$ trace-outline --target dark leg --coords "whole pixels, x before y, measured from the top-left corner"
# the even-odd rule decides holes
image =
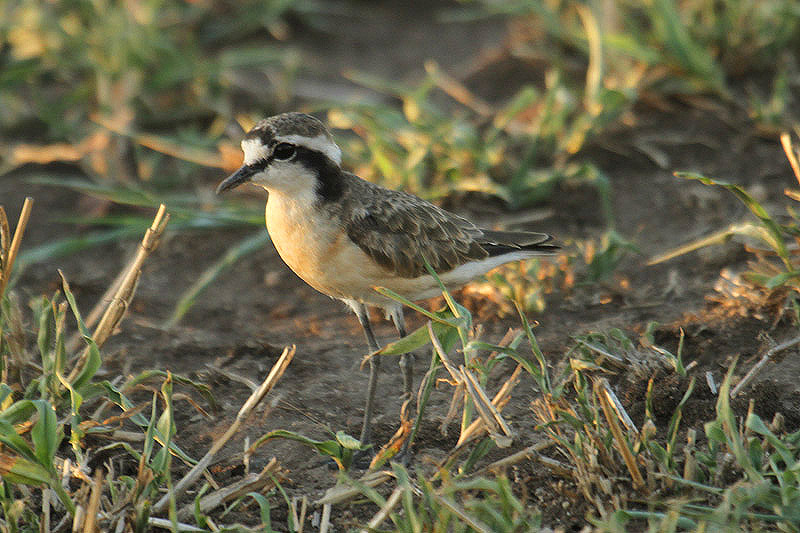
[[[404,391],[404,397],[405,403],[409,406],[413,405],[413,367],[415,356],[413,352],[402,355],[399,364],[401,370],[403,375]],[[398,307],[392,311],[391,316],[401,339],[407,335],[406,326],[402,307]],[[410,434],[406,439],[396,459],[406,466],[410,459],[410,452],[409,448],[410,442]]]
[[[412,398],[413,392],[413,366],[415,357],[413,353],[406,353],[401,356],[399,364],[403,376],[404,392],[404,396],[406,400]],[[403,311],[401,306],[392,311],[391,316],[401,339],[407,335]]]
[[[380,361],[380,357],[374,357],[369,360],[370,373],[367,391],[363,423],[360,438],[361,444],[368,444],[371,436],[371,420],[374,406],[374,402]],[[367,310],[363,304],[356,304],[353,308],[364,331],[370,353],[377,351],[379,347],[371,327]]]

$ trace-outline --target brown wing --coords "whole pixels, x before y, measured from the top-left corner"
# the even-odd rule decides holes
[[[443,210],[432,204],[407,193],[385,189],[356,178],[358,180],[350,183],[351,202],[344,216],[345,229],[350,239],[380,265],[402,277],[413,278],[426,273],[423,256],[437,273],[443,273],[469,261],[482,259],[491,255],[478,242],[484,233],[472,223],[461,217]]]

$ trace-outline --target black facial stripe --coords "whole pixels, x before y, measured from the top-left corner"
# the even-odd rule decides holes
[[[316,173],[317,179],[316,191],[324,202],[337,201],[341,196],[344,189],[344,181],[342,172],[338,165],[321,152],[302,146],[297,145],[296,148],[295,160],[302,164],[310,171]]]
[[[260,172],[264,170],[271,164],[272,160],[272,155],[264,159],[261,159],[251,164],[245,166],[251,171],[250,174],[253,175]]]

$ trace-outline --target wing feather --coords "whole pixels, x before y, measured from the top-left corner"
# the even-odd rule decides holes
[[[513,251],[525,250],[534,253],[549,253],[557,248],[550,236],[542,233],[482,230],[469,221],[410,194],[383,188],[350,174],[350,205],[346,205],[343,212],[343,224],[350,239],[381,266],[402,277],[413,278],[425,274],[424,257],[435,271],[443,274],[465,263]]]

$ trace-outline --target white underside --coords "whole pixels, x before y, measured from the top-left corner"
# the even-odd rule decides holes
[[[441,274],[439,278],[448,290],[457,289],[478,277],[503,264],[529,258],[543,254],[527,251],[520,251],[506,254],[464,264],[448,272]],[[411,301],[424,300],[441,294],[441,288],[435,279],[428,274],[415,278],[386,277],[382,280],[383,286]],[[372,289],[368,292],[362,292],[347,298],[339,298],[355,310],[356,306],[361,303],[382,308],[388,317],[402,308],[402,304],[384,296]]]

